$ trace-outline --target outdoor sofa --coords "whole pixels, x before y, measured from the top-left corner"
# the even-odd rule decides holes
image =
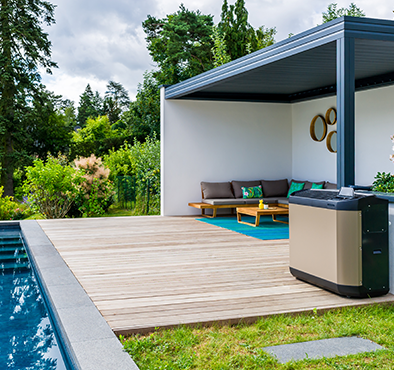
[[[252,207],[258,205],[260,200],[263,199],[263,202],[271,206],[276,205],[282,207],[288,207],[288,201],[289,189],[294,188],[293,183],[298,184],[304,184],[302,189],[310,189],[316,186],[325,189],[337,189],[337,184],[324,181],[316,182],[304,181],[292,179],[289,183],[287,179],[279,180],[266,180],[242,181],[220,182],[201,182],[201,186],[202,198],[201,202],[189,203],[188,205],[195,208],[201,209],[202,216],[209,217],[216,217],[217,213],[217,209],[228,208],[233,212],[238,207]],[[247,188],[261,186],[263,195],[263,198],[243,198],[242,187]],[[212,209],[212,216],[206,214],[205,209]]]

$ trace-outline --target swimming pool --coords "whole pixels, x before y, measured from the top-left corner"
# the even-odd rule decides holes
[[[19,225],[0,226],[0,321],[1,325],[0,336],[0,369],[26,369],[33,370],[37,369],[48,370],[71,370],[64,359],[52,324],[29,259]]]

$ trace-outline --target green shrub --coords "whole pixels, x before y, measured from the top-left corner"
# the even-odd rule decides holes
[[[108,166],[111,171],[111,178],[115,180],[117,176],[133,176],[136,180],[136,205],[135,214],[160,214],[160,141],[155,138],[157,137],[149,138],[143,143],[134,140],[134,146],[126,143],[117,151],[111,150],[108,156],[104,156],[104,163]]]
[[[390,193],[394,192],[394,177],[391,173],[379,172],[378,172],[373,183],[372,188],[373,191],[388,193]]]
[[[3,198],[3,192],[4,190],[2,185],[0,188],[0,219],[3,220],[7,220],[14,219],[15,212],[19,205],[14,200],[12,196],[4,196]]]
[[[80,173],[82,180],[80,184],[77,202],[79,209],[82,213],[83,217],[88,217],[101,216],[108,210],[109,206],[113,203],[114,189],[113,183],[109,179],[110,170],[104,166],[100,158],[96,158],[93,153],[89,158],[80,158],[74,162]]]
[[[23,184],[23,189],[28,198],[32,211],[41,214],[46,218],[61,218],[65,217],[78,194],[78,186],[81,182],[81,178],[75,168],[67,164],[67,160],[65,156],[54,157],[49,155],[46,164],[40,159],[36,159],[32,166],[26,167],[26,179]]]

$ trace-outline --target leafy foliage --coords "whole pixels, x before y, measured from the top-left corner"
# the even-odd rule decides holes
[[[33,166],[26,167],[26,179],[23,184],[23,188],[28,197],[31,209],[36,212],[40,213],[49,219],[56,218],[62,218],[66,216],[78,194],[78,187],[82,180],[78,173],[74,168],[67,164],[67,158],[63,156],[54,157],[49,155],[46,163],[40,159],[35,159]]]
[[[15,202],[12,196],[3,196],[3,188],[4,187],[0,186],[0,220],[4,220],[17,219],[15,216],[18,211],[19,211],[19,207],[18,203]]]
[[[212,48],[212,51],[214,63],[214,67],[217,67],[231,61],[230,55],[227,53],[226,48],[224,37],[224,36],[220,31],[217,26],[214,26],[213,29],[212,37],[214,44]]]
[[[394,191],[394,177],[391,173],[379,172],[378,172],[372,185],[372,190],[374,191],[388,193],[393,193]]]
[[[248,23],[248,12],[245,6],[245,0],[236,0],[235,5],[228,5],[227,0],[225,0],[222,7],[221,20],[218,25],[219,35],[222,35],[225,46],[226,54],[230,56],[230,60],[234,60],[265,47],[271,45],[275,42],[274,37],[276,33],[276,28],[265,28],[262,26],[256,30]]]
[[[134,176],[136,180],[137,192],[137,197],[136,212],[142,214],[146,213],[148,198],[149,196],[149,214],[158,214],[160,209],[160,142],[155,136],[151,138],[146,138],[146,141],[142,143],[136,140],[132,146],[126,143],[117,151],[113,150],[106,156],[104,156],[104,163],[111,169],[111,177],[114,181],[117,176]]]
[[[119,148],[127,138],[127,133],[117,129],[113,129],[107,116],[100,116],[95,118],[89,118],[86,123],[85,127],[82,128],[73,133],[73,140],[70,157],[73,158],[80,156],[87,157],[94,153],[97,157],[107,153],[112,147]]]
[[[351,3],[348,8],[337,8],[337,3],[333,3],[329,4],[326,12],[323,12],[322,17],[323,23],[326,23],[332,20],[339,18],[343,16],[361,17],[365,17],[366,15],[363,10],[362,10],[358,7],[357,7],[355,3]]]
[[[158,19],[149,15],[147,19],[143,23],[144,32],[146,33],[147,47],[152,58],[158,65],[159,71],[154,74],[159,84],[174,84],[201,73],[210,69],[213,67],[211,49],[213,45],[211,37],[213,22],[213,17],[210,15],[204,15],[199,11],[190,11],[181,4],[179,12],[168,15],[162,19]]]
[[[55,22],[54,17],[54,5],[46,1],[40,0],[0,0],[0,27],[1,31],[0,46],[0,141],[1,183],[4,187],[5,194],[11,195],[13,191],[12,174],[18,160],[18,153],[23,147],[24,128],[22,119],[24,115],[28,100],[32,98],[36,93],[40,78],[37,68],[42,67],[49,73],[57,65],[50,59],[51,51],[51,44],[48,38],[48,34],[44,32],[41,26],[43,22],[48,26]]]
[[[130,135],[138,141],[143,141],[147,136],[151,137],[155,134],[160,135],[160,93],[158,85],[153,72],[145,72],[143,83],[138,85],[136,100],[130,104],[130,109],[123,114],[122,119]]]

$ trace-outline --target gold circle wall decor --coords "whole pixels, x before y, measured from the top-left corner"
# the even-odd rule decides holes
[[[326,142],[328,150],[333,153],[337,153],[337,131],[331,131],[327,136]]]
[[[316,115],[312,120],[310,126],[310,135],[313,140],[319,142],[323,141],[326,136],[327,132],[327,125],[325,120],[323,116],[321,115]]]
[[[336,124],[337,120],[337,113],[335,108],[329,108],[326,113],[325,116],[325,120],[327,124],[328,125],[332,125]]]

